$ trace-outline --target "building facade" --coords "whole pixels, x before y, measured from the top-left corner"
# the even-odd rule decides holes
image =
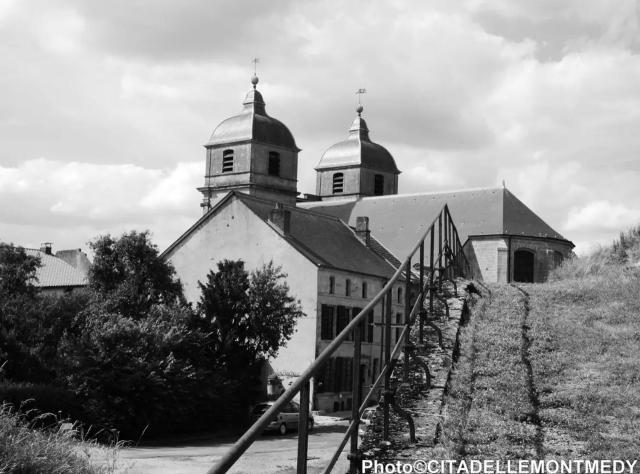
[[[295,334],[274,360],[268,361],[271,373],[290,377],[301,373],[353,318],[380,291],[444,206],[448,206],[475,278],[491,282],[544,281],[550,270],[570,255],[573,246],[504,187],[443,193],[398,194],[399,170],[390,151],[370,139],[368,126],[363,118],[361,105],[345,139],[327,148],[316,167],[317,183],[315,193],[300,197],[297,187],[298,147],[287,126],[267,115],[263,96],[257,89],[258,79],[254,76],[241,113],[225,120],[216,127],[205,147],[205,183],[198,189],[202,194],[203,216],[162,254],[175,268],[190,302],[199,301],[199,283],[222,259],[242,260],[250,271],[272,261],[286,273],[291,292],[299,300],[305,315],[297,324]],[[361,367],[352,367],[353,341],[345,341],[314,381],[313,394],[315,408],[326,411],[350,409],[353,370],[358,370],[364,387],[372,383],[381,367],[381,304],[366,317]],[[403,323],[403,286],[393,288],[392,310],[397,323]]]

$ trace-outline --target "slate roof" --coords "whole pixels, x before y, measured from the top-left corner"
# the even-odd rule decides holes
[[[400,173],[392,156],[387,149],[380,145],[371,141],[369,137],[369,131],[366,122],[361,118],[360,113],[355,119],[349,131],[349,135],[347,139],[333,145],[324,152],[319,163],[315,168],[317,170],[341,168],[352,166],[360,166],[371,169],[380,171],[384,171],[396,174]]]
[[[300,207],[334,216],[354,226],[357,216],[369,216],[371,233],[398,258],[404,259],[406,255],[415,245],[444,205],[448,204],[454,223],[458,230],[462,244],[471,236],[494,235],[517,235],[556,239],[571,243],[547,224],[509,191],[504,188],[492,188],[441,193],[428,193],[367,197],[356,200],[334,201],[322,201],[299,203]]]
[[[267,114],[262,96],[259,91],[253,89],[248,92],[243,105],[243,111],[239,114],[226,119],[215,128],[206,146],[210,146],[249,140],[253,140],[292,149],[299,150],[290,131],[283,123]]]
[[[291,206],[282,206],[291,212],[290,229],[287,234],[280,235],[298,251],[316,265],[357,273],[378,276],[385,278],[393,276],[395,269],[380,256],[366,246],[349,226],[333,216]],[[232,191],[197,222],[184,234],[166,250],[161,255],[166,258],[179,243],[201,227],[208,220],[214,217],[217,210],[230,199],[238,199],[262,220],[268,222],[270,214],[275,206],[275,202],[258,198],[239,192]]]
[[[72,287],[70,286],[85,286],[88,282],[85,274],[63,260],[55,256],[36,249],[25,249],[26,253],[31,256],[39,256],[41,260],[41,265],[36,274],[37,280],[35,286],[41,288]]]

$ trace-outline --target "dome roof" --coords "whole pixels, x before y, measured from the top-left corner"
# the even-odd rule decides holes
[[[352,166],[360,166],[379,171],[383,171],[398,174],[400,173],[392,156],[387,149],[382,146],[371,141],[369,137],[369,132],[365,120],[361,117],[362,107],[358,107],[358,115],[353,122],[349,130],[349,135],[347,139],[335,144],[326,150],[315,169],[319,170],[337,168]]]
[[[205,146],[217,145],[247,140],[252,140],[291,149],[299,150],[289,129],[280,121],[271,117],[266,113],[264,100],[260,92],[256,90],[257,77],[252,77],[253,89],[248,92],[243,103],[243,108],[242,112],[223,121],[216,127]]]

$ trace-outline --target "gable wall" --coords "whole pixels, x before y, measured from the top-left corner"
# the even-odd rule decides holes
[[[217,262],[224,259],[242,259],[245,263],[245,268],[250,271],[258,268],[272,260],[288,275],[286,280],[290,288],[290,293],[300,300],[305,317],[298,321],[297,329],[285,348],[281,349],[277,358],[269,363],[276,372],[301,372],[315,357],[316,333],[317,267],[295,250],[269,226],[237,199],[232,199],[212,217],[174,249],[168,257],[184,286],[185,295],[188,301],[196,304],[200,296],[198,281],[205,281],[208,271],[217,269]]]

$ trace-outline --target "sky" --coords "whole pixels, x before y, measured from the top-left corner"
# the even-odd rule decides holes
[[[365,88],[364,113],[373,140],[389,149],[401,170],[399,193],[408,193],[502,186],[502,183],[584,253],[598,245],[609,243],[623,230],[640,222],[640,0],[472,0],[370,1],[112,0],[0,0],[0,240],[30,247],[52,241],[54,249],[83,248],[98,235],[148,229],[162,251],[201,216],[198,187],[204,183],[204,144],[218,123],[239,112],[253,72],[252,58],[259,57],[258,74],[268,113],[288,125],[300,149],[298,191],[315,192],[315,167],[325,149],[344,138],[355,115],[358,88]]]

